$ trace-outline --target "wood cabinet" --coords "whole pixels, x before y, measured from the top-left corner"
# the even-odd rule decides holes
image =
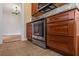
[[[36,17],[42,15],[44,13],[39,12],[38,9],[38,3],[32,3],[32,16]]]
[[[38,4],[36,3],[32,3],[32,15],[36,13],[38,9]]]
[[[27,33],[26,36],[27,34],[27,39],[30,41],[32,41],[32,23],[28,23],[25,25],[27,25],[26,29],[27,27]]]
[[[58,14],[51,16],[50,15],[47,19],[47,46],[52,49],[57,50],[58,50],[58,52],[62,53],[63,51],[64,54],[71,55],[79,55],[79,11],[76,9],[72,9],[74,10],[67,11],[63,13]]]

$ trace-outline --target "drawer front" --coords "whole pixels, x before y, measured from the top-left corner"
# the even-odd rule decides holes
[[[57,49],[70,54],[74,54],[74,42],[73,37],[69,37],[61,36],[53,36],[49,35],[48,37],[47,35],[47,45],[48,47]]]
[[[54,16],[51,16],[47,18],[47,23],[49,23],[59,21],[63,21],[67,20],[74,19],[74,10],[70,11],[64,13],[58,14]]]
[[[62,22],[51,23],[47,24],[47,34],[52,35],[59,35],[70,36],[74,36],[74,20],[70,21],[66,21]]]
[[[47,34],[51,34],[58,35],[68,35],[68,25],[66,24],[62,24],[64,25],[58,25],[54,26],[52,25],[48,25],[47,32]]]

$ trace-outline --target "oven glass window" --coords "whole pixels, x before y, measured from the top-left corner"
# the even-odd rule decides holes
[[[34,27],[33,30],[34,31],[33,34],[37,36],[41,36],[44,37],[44,21],[43,20],[41,21],[34,22],[33,27]]]
[[[39,27],[38,25],[39,29],[39,35],[43,37],[44,35],[44,22],[39,23]]]

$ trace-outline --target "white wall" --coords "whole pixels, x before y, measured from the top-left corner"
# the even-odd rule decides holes
[[[12,12],[11,14],[12,10],[11,8],[13,4],[11,3],[9,3],[5,4],[7,3],[3,4],[0,3],[0,44],[2,44],[3,40],[2,39],[2,35],[12,35],[21,34],[22,38],[21,40],[26,40],[25,36],[24,25],[24,10],[22,10],[24,8],[22,4],[17,4],[21,7],[21,14],[19,15],[13,15]]]
[[[2,19],[3,17],[2,16],[3,12],[2,8],[2,4],[0,4],[0,44],[2,44],[3,40],[2,39],[3,27],[3,23]]]
[[[24,17],[25,23],[31,22],[32,20],[32,4],[30,3],[24,3]]]
[[[21,34],[21,28],[20,24],[21,22],[20,15],[16,15],[12,14],[12,6],[15,4],[9,3],[5,3],[3,6],[3,35],[12,35]]]
[[[21,8],[21,12],[20,16],[21,20],[21,25],[20,23],[21,27],[21,34],[22,38],[21,36],[22,40],[22,41],[27,40],[26,38],[26,34],[25,27],[26,29],[25,25],[24,14],[25,14],[24,9],[24,4],[20,4]]]
[[[31,12],[32,14],[31,10],[32,11],[31,7],[31,3],[24,3],[23,8],[24,6],[24,33],[25,31],[24,35],[25,33],[25,38],[27,38],[26,36],[27,30],[26,32],[27,28],[26,30],[27,26],[26,28],[26,23],[31,22],[32,16]]]

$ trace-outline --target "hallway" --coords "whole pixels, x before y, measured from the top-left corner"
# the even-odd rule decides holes
[[[48,49],[44,49],[37,46],[28,41],[22,41],[18,40],[20,41],[11,42],[2,44],[1,46],[0,44],[0,56],[60,56],[62,55],[55,52]]]

